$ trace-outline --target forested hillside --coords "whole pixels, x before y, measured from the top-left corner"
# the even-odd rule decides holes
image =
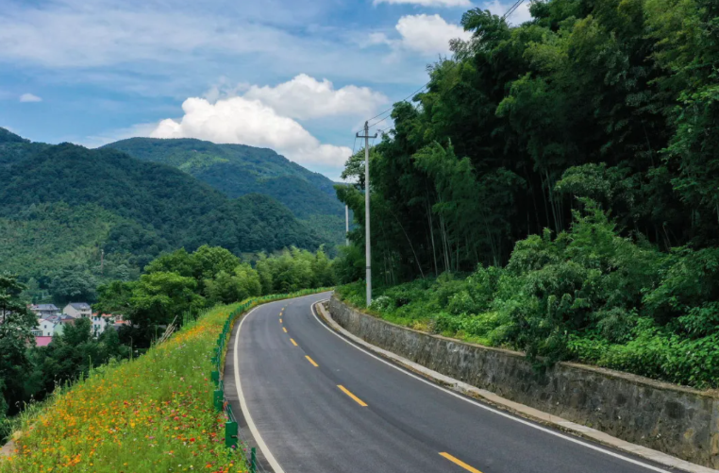
[[[314,249],[324,242],[284,206],[268,196],[249,194],[233,200],[186,174],[167,166],[139,161],[121,152],[109,149],[93,150],[69,144],[50,146],[30,143],[4,132],[0,152],[0,183],[0,269],[21,275],[37,296],[49,289],[57,299],[70,298],[93,299],[94,290],[100,280],[133,278],[145,264],[162,252],[184,247],[193,250],[204,244],[221,246],[237,254],[245,252],[274,251],[294,245]],[[101,269],[102,250],[105,263]]]
[[[533,21],[511,28],[504,19],[476,8],[463,15],[462,26],[473,34],[471,41],[453,41],[454,56],[431,66],[429,86],[409,103],[397,103],[393,110],[394,128],[371,153],[373,271],[388,298],[378,300],[376,310],[438,330],[526,350],[530,355],[580,359],[673,381],[702,386],[716,386],[717,339],[719,330],[719,4],[715,0],[553,0],[532,3]],[[354,243],[336,270],[346,280],[363,277],[363,169],[361,152],[347,166],[346,175],[359,177],[359,185],[339,192],[358,217]],[[391,290],[387,286],[442,273],[464,273]]]
[[[167,139],[133,138],[106,145],[105,147],[123,151],[137,159],[170,165],[192,175],[232,198],[243,196],[250,193],[257,193],[270,196],[284,204],[301,220],[316,222],[319,217],[325,228],[325,234],[336,242],[344,241],[343,207],[336,197],[332,182],[323,175],[314,173],[268,149],[241,145],[219,144],[193,139]]]

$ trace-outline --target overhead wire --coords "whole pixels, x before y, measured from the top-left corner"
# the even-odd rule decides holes
[[[525,0],[519,0],[509,8],[502,17],[504,19],[511,15],[523,4]]]

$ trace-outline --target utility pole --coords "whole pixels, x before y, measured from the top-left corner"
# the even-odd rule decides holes
[[[377,133],[373,136],[369,136],[369,126],[366,120],[364,127],[364,135],[357,134],[357,138],[365,138],[365,207],[366,247],[366,304],[368,308],[372,301],[371,268],[371,252],[370,229],[370,165],[369,138],[377,138]]]
[[[102,249],[101,252],[101,274],[105,275],[104,274],[104,249]]]
[[[349,231],[349,212],[348,207],[349,206],[345,205],[346,229],[346,246],[349,246],[350,244],[348,235]]]

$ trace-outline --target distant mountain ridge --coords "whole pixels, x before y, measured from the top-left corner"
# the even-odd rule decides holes
[[[185,173],[166,165],[142,161],[111,148],[93,150],[70,144],[50,145],[31,143],[0,127],[0,269],[21,274],[25,278],[52,279],[52,273],[66,269],[95,272],[99,270],[101,251],[105,252],[103,273],[136,271],[162,251],[183,247],[192,250],[204,244],[223,246],[237,254],[248,252],[273,251],[292,245],[315,250],[325,240],[294,216],[284,205],[267,195],[247,194],[237,199],[232,199]]]
[[[217,144],[195,139],[173,139],[134,138],[105,145],[104,148],[111,148],[122,151],[138,159],[170,165],[196,177],[232,198],[252,193],[266,194],[282,202],[300,218],[316,215],[341,214],[343,207],[336,197],[333,182],[323,175],[310,171],[269,149],[236,144]]]

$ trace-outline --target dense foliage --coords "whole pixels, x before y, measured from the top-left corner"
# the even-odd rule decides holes
[[[147,346],[158,336],[158,328],[174,322],[178,324],[193,318],[201,311],[217,304],[225,304],[256,296],[333,286],[334,282],[332,264],[321,248],[315,253],[293,247],[268,257],[263,252],[259,255],[254,268],[249,262],[243,262],[228,250],[220,247],[202,246],[192,254],[183,249],[161,255],[146,266],[144,272],[138,280],[129,282],[115,281],[99,288],[100,302],[94,306],[100,311],[123,314],[133,325],[120,332],[123,342],[133,337],[135,346]]]
[[[230,197],[235,198],[254,193],[270,196],[287,206],[296,217],[305,221],[317,217],[324,217],[323,222],[330,225],[324,229],[329,241],[337,243],[344,242],[343,209],[335,194],[332,182],[324,176],[312,172],[266,148],[257,148],[243,145],[219,144],[193,139],[168,139],[134,138],[109,144],[104,147],[122,151],[138,159],[170,165],[190,174]]]
[[[167,166],[139,161],[112,149],[92,150],[68,144],[49,146],[30,143],[5,131],[0,139],[0,175],[0,269],[19,274],[29,287],[28,299],[41,300],[51,296],[58,304],[70,299],[94,301],[94,287],[100,282],[137,277],[141,268],[161,252],[181,247],[193,250],[205,244],[220,245],[239,255],[246,252],[276,251],[292,245],[316,249],[324,240],[306,225],[298,221],[286,207],[266,195],[250,194],[232,200],[183,173]]]
[[[419,277],[475,272],[465,280],[446,275],[387,290],[375,309],[392,317],[426,320],[434,312],[429,329],[466,334],[492,344],[508,344],[527,351],[535,360],[577,359],[695,386],[716,386],[717,330],[719,323],[719,150],[719,5],[711,0],[551,0],[531,4],[533,20],[515,28],[491,13],[474,8],[463,16],[462,25],[474,35],[469,42],[453,41],[454,57],[431,66],[429,87],[410,103],[397,103],[393,109],[394,128],[371,153],[373,267],[378,283],[390,286]],[[364,192],[362,153],[349,160],[344,175],[358,177],[358,185],[337,191],[358,217],[352,243],[334,269],[342,281],[352,281],[363,276]]]

